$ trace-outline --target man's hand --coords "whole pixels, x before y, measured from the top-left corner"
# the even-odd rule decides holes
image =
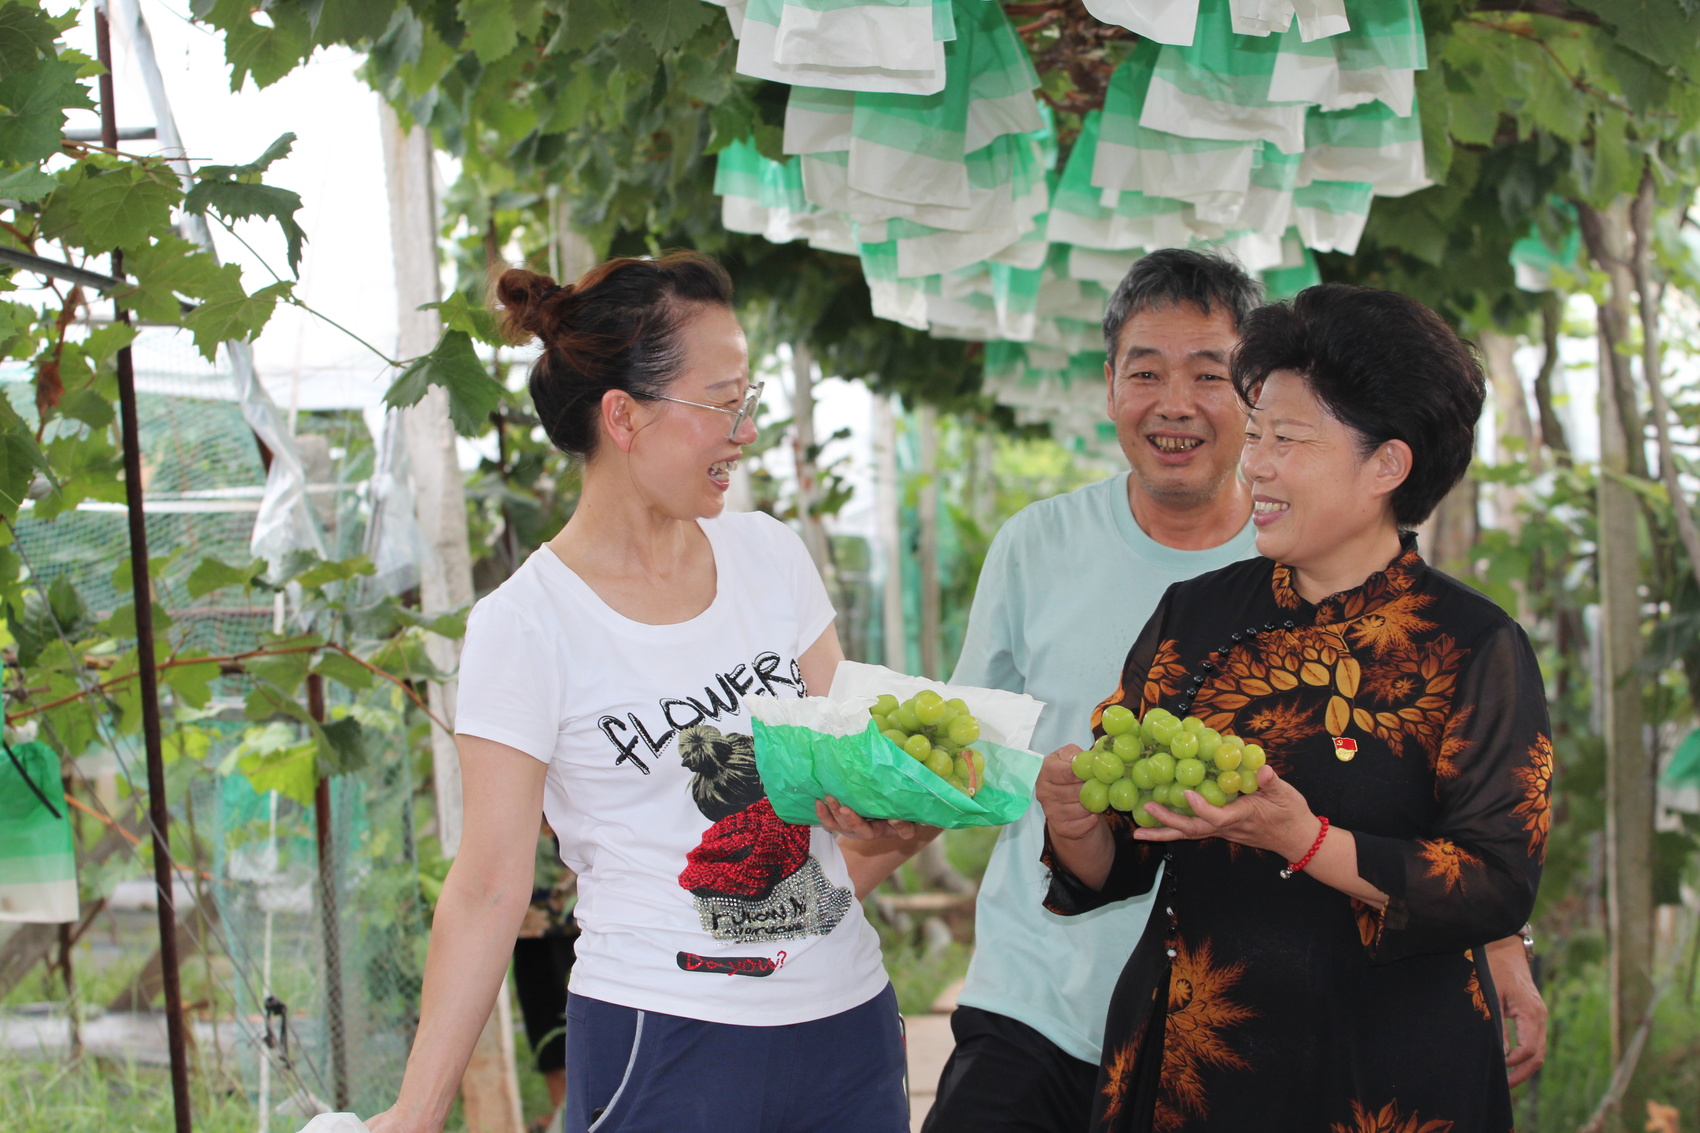
[[[1521,937],[1511,937],[1488,945],[1486,949],[1490,971],[1499,996],[1505,1031],[1504,1038],[1509,1084],[1514,1087],[1528,1080],[1539,1070],[1545,1060],[1547,1008],[1532,976]],[[1516,1024],[1516,1040],[1514,1045],[1511,1030],[1513,1019]]]

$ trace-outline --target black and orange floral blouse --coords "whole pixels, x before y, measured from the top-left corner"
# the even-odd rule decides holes
[[[1245,561],[1170,588],[1130,653],[1113,703],[1165,708],[1264,745],[1273,767],[1321,814],[1356,837],[1359,875],[1391,898],[1380,913],[1303,874],[1282,880],[1280,855],[1215,840],[1147,843],[1132,839],[1133,823],[1109,811],[1118,852],[1101,892],[1054,867],[1046,907],[1068,916],[1150,890],[1163,868],[1154,914],[1111,995],[1094,1123],[1099,1130],[1349,1133],[1506,1133],[1512,1126],[1497,1000],[1482,947],[1517,931],[1531,911],[1545,853],[1552,754],[1542,680],[1528,640],[1516,623],[1484,597],[1425,565],[1407,535],[1401,556],[1362,586],[1312,605],[1296,595],[1286,568],[1263,558]]]

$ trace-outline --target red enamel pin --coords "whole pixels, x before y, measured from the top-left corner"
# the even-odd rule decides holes
[[[1343,737],[1334,737],[1333,744],[1337,758],[1341,761],[1351,761],[1358,752],[1358,744],[1356,740]]]

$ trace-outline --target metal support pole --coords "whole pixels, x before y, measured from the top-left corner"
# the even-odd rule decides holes
[[[349,1110],[349,1089],[340,946],[339,904],[336,883],[333,816],[329,777],[318,777],[315,793],[315,823],[319,878],[322,940],[326,986],[326,1021],[331,1050],[333,1100],[339,1112]],[[315,672],[307,677],[306,686],[309,712],[321,725],[325,720],[324,679]]]
[[[141,703],[158,916],[161,968],[165,1005],[176,1133],[192,1133],[184,1016],[177,949],[177,928],[165,777],[163,764],[157,676],[136,394],[131,352],[128,345],[117,352],[117,372]],[[103,145],[116,150],[117,136],[110,30],[103,6],[95,8],[96,54],[105,69],[99,78],[99,87]],[[124,279],[121,253],[113,251],[112,276]],[[115,319],[129,323],[128,311],[115,302]]]

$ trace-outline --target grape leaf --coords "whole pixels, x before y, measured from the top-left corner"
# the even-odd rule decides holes
[[[33,481],[36,469],[45,467],[45,457],[36,441],[33,431],[14,410],[9,398],[0,398],[0,513],[9,518],[15,516]]]
[[[319,748],[316,743],[306,743],[285,748],[274,752],[252,755],[241,760],[237,766],[256,792],[263,793],[274,790],[304,806],[312,806],[318,779],[317,759]]]
[[[136,276],[137,284],[134,289],[120,293],[118,298],[146,321],[174,324],[179,322],[183,314],[179,296],[198,298],[208,295],[219,287],[221,269],[216,259],[191,242],[175,237],[170,237],[129,252],[125,259],[125,269]]]
[[[214,286],[206,289],[205,300],[183,319],[183,325],[193,332],[195,344],[208,361],[215,361],[218,345],[223,342],[251,340],[269,319],[279,298],[289,293],[290,285],[286,283],[274,284],[249,295],[242,289],[240,268],[232,263],[220,266]]]
[[[375,679],[371,671],[343,654],[327,650],[320,658],[314,668],[315,672],[352,690],[359,691],[371,687]]]
[[[35,168],[26,168],[7,173],[0,177],[0,198],[28,203],[39,200],[58,187],[59,181]]]
[[[231,67],[231,91],[240,90],[247,77],[252,76],[257,86],[262,89],[276,82],[298,66],[312,51],[312,34],[302,11],[275,4],[268,12],[274,26],[265,28],[248,17],[234,22],[226,29],[225,46],[226,58]]]
[[[264,559],[255,559],[244,565],[229,564],[212,557],[204,557],[191,573],[186,582],[186,587],[191,597],[198,598],[220,589],[231,586],[250,587],[267,566]]]
[[[197,169],[196,176],[203,180],[223,181],[251,177],[267,171],[272,164],[288,156],[298,136],[292,132],[286,132],[273,141],[260,157],[251,162],[240,165],[206,165]]]
[[[687,43],[699,28],[720,17],[716,10],[700,0],[664,0],[651,6],[644,18],[638,22],[655,53],[659,55]]]
[[[463,331],[448,330],[430,353],[413,361],[394,382],[385,394],[385,404],[393,408],[406,408],[417,404],[433,385],[442,387],[448,395],[450,415],[456,430],[462,436],[475,436],[486,426],[490,414],[500,403],[505,391],[490,375],[476,353],[470,336]]]
[[[201,215],[210,210],[227,220],[257,218],[277,220],[287,241],[287,259],[291,271],[298,273],[302,248],[308,237],[293,216],[302,206],[301,197],[293,191],[279,187],[233,180],[201,180],[191,188],[184,200],[185,211]]]
[[[10,3],[0,10],[0,78],[33,67],[39,58],[55,58],[55,42],[57,35],[52,23],[38,7],[22,3]]]
[[[518,31],[512,7],[508,0],[459,0],[455,12],[467,27],[466,44],[477,56],[480,62],[488,64],[503,58],[513,50],[518,40]]]
[[[175,664],[160,671],[160,680],[177,695],[180,700],[191,707],[198,708],[205,707],[211,700],[210,684],[222,674],[218,661],[208,661],[186,664]]]
[[[326,776],[352,773],[363,769],[370,762],[364,727],[351,716],[322,724],[317,730],[319,742],[319,764]]]
[[[9,74],[0,83],[0,106],[6,109],[0,116],[0,160],[30,165],[60,153],[67,108],[93,109],[87,90],[78,80],[78,63],[61,60],[45,60],[32,67]]]
[[[176,176],[164,171],[130,165],[115,169],[98,169],[86,166],[84,176],[72,178],[50,197],[41,222],[47,235],[92,252],[145,248],[154,237],[166,238],[172,235],[172,211],[181,198]]]
[[[501,341],[497,330],[495,313],[488,308],[471,303],[464,292],[457,291],[448,299],[438,302],[421,305],[420,310],[436,309],[446,329],[464,332],[473,338],[491,345],[498,345]]]

